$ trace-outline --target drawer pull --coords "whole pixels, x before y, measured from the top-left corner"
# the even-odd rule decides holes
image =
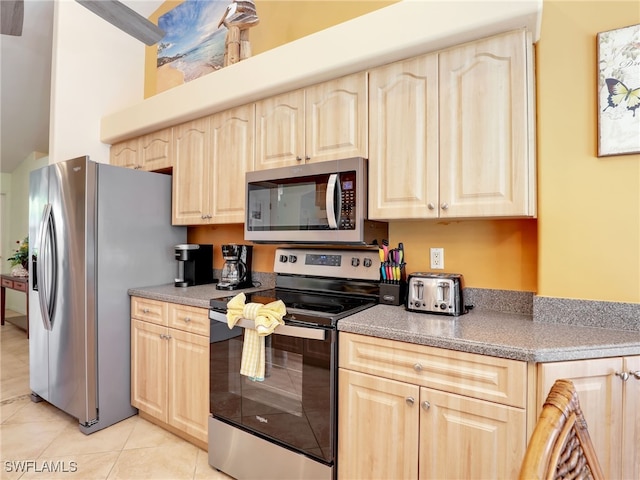
[[[188,323],[189,322],[191,321],[191,318],[189,317],[184,317],[184,322]]]
[[[159,335],[161,339],[168,340],[172,338],[171,335],[161,334]]]
[[[150,312],[150,309],[146,308],[144,308],[143,307],[142,312],[146,314]]]
[[[426,401],[423,401],[422,404],[422,408],[425,410],[429,410],[430,406],[430,402]]]
[[[626,381],[628,380],[630,376],[629,372],[616,372],[615,375],[620,377],[622,381]]]
[[[418,372],[422,371],[423,368],[421,364],[419,363],[415,363],[413,367],[416,372]]]
[[[407,397],[405,400],[407,405],[412,406],[413,406],[415,401],[413,397]]]

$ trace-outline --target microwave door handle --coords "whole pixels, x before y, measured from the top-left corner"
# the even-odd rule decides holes
[[[341,210],[341,193],[338,178],[338,174],[331,174],[327,183],[326,196],[325,203],[326,201],[326,209],[329,228],[334,230],[338,229],[338,216]],[[334,208],[335,203],[334,200],[336,197],[338,200],[338,211],[336,212]]]

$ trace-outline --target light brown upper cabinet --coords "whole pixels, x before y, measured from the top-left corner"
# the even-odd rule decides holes
[[[256,153],[255,170],[261,170],[304,163],[325,161],[358,156],[367,157],[368,146],[367,107],[367,72],[360,72],[355,74],[322,83],[306,88],[264,99],[256,103]]]
[[[172,191],[173,211],[172,225],[193,225],[209,223],[211,216],[210,192],[212,183],[209,132],[210,117],[206,117],[184,123],[174,127],[174,139],[172,147],[172,153],[174,160]]]
[[[370,159],[369,218],[376,219],[507,217],[535,217],[536,209],[533,61],[532,45],[528,34],[522,30],[474,42],[443,51],[373,69],[369,75],[370,131]]]
[[[155,171],[167,169],[172,167],[171,147],[172,139],[172,127],[161,130],[115,144],[110,148],[110,163],[113,165],[122,166],[127,168],[140,169],[148,171]]]
[[[212,178],[211,223],[243,223],[245,208],[245,172],[253,170],[254,160],[254,104],[239,107],[210,116],[210,134],[212,162]]]
[[[250,104],[225,111],[175,127],[173,147],[174,164],[173,181],[173,225],[196,225],[222,223],[242,223],[244,219],[244,173],[253,168],[254,136],[254,105]]]

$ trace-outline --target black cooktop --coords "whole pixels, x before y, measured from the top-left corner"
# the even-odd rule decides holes
[[[266,304],[278,300],[282,300],[287,308],[287,313],[284,317],[285,324],[293,324],[300,323],[327,326],[335,326],[338,320],[375,305],[377,303],[374,299],[355,296],[315,293],[277,289],[270,289],[245,294],[247,303],[259,303]],[[225,312],[227,304],[235,295],[225,297],[210,299],[210,305],[213,310]]]

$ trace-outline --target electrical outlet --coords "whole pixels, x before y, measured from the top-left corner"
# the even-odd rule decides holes
[[[430,269],[444,269],[444,248],[430,248]]]

